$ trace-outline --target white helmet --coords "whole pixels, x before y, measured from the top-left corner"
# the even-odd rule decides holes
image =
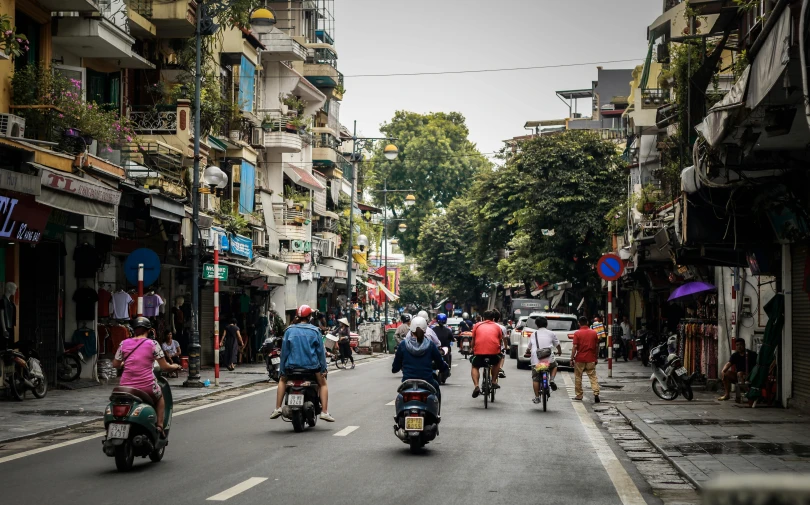
[[[418,312],[417,316],[423,318],[426,322],[429,318],[429,316],[427,312],[423,310],[422,310]]]
[[[462,318],[466,320],[467,319],[469,319],[469,314],[466,312],[465,311],[462,315]]]
[[[410,327],[410,331],[413,332],[418,328],[421,328],[425,332],[427,328],[427,320],[421,316],[417,316],[412,319]]]

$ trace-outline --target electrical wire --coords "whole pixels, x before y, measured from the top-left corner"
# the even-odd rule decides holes
[[[643,60],[645,58],[634,58],[630,59],[626,59],[596,62],[588,62],[564,64],[506,68],[447,71],[425,72],[408,72],[381,74],[364,74],[346,75],[343,77],[352,78],[379,77],[427,76],[428,75],[448,75],[478,73],[489,73],[515,71],[560,68],[593,65],[599,65],[615,63],[636,62]]]

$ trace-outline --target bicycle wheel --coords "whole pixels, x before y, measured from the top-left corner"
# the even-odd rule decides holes
[[[547,411],[547,401],[548,393],[547,391],[543,391],[542,394],[542,400],[543,410],[544,412]]]
[[[484,368],[483,387],[484,385],[484,397],[485,409],[489,408],[488,407],[488,401],[490,385],[490,379],[489,368]]]
[[[496,387],[495,389],[492,385],[490,388],[490,402],[493,403],[494,403],[495,399]]]
[[[342,357],[338,357],[335,362],[337,368],[340,369],[346,369],[346,364],[348,360],[347,359]]]

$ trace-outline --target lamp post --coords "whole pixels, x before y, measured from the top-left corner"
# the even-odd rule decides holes
[[[406,197],[404,203],[406,207],[410,207],[414,205],[416,200],[413,194],[411,194],[414,190],[410,189],[404,190],[389,190],[387,187],[387,180],[384,181],[384,189],[377,192],[383,192],[384,202],[383,230],[384,236],[383,242],[384,246],[384,278],[386,286],[388,285],[388,277],[387,273],[388,265],[388,221],[403,221],[403,219],[388,219],[387,214],[387,194],[390,192],[405,192],[409,193]],[[384,320],[387,320],[388,314],[388,297],[386,294],[384,308]],[[404,223],[399,224],[399,231],[404,233],[407,229],[407,225]],[[386,152],[386,157],[390,160],[395,159],[396,153],[394,154],[394,158],[389,158]]]

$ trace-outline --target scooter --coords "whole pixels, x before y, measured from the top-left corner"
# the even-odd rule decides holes
[[[40,399],[46,397],[48,386],[39,359],[38,353],[30,343],[20,342],[20,350],[8,349],[0,352],[0,385],[8,390],[12,397],[18,401],[23,401],[28,390],[32,392],[35,397]]]
[[[436,390],[429,382],[418,379],[410,379],[403,382],[399,387],[395,404],[396,414],[394,418],[395,424],[393,428],[396,436],[404,443],[409,444],[411,453],[419,453],[424,446],[438,436],[440,419],[440,404]]]
[[[82,363],[86,363],[85,357],[81,351],[85,344],[69,344],[72,346],[67,348],[62,355],[57,358],[57,376],[60,382],[70,382],[80,378],[82,367]]]
[[[444,346],[440,348],[440,352],[442,355],[442,357],[447,366],[447,371],[438,371],[438,377],[439,383],[443,385],[450,376],[451,374],[450,370],[451,368],[452,354],[450,348]]]
[[[461,332],[459,339],[459,345],[460,353],[467,359],[472,353],[471,345],[472,337],[472,332]]]
[[[265,358],[267,372],[270,379],[276,382],[278,382],[280,378],[279,370],[280,364],[280,350],[277,346],[278,338],[272,335],[265,339],[260,350],[260,351]]]
[[[693,392],[691,386],[692,376],[687,376],[688,372],[683,366],[682,360],[676,353],[677,337],[671,336],[667,342],[652,349],[650,353],[650,360],[654,371],[650,377],[652,390],[659,398],[669,401],[676,399],[680,393],[687,401],[693,400]]]
[[[319,395],[319,384],[310,370],[293,369],[287,374],[287,379],[284,403],[282,407],[282,418],[286,421],[292,422],[295,432],[303,432],[307,426],[314,427],[321,412],[322,408]]]
[[[165,410],[163,428],[165,436],[161,437],[156,427],[156,408],[151,396],[138,389],[120,386],[114,388],[103,418],[106,431],[106,435],[102,441],[104,453],[110,457],[114,457],[117,469],[122,472],[128,471],[132,468],[135,457],[148,457],[153,462],[160,462],[164,456],[170,430],[173,408],[172,394],[169,384],[161,375],[157,368],[155,375],[165,400]]]

